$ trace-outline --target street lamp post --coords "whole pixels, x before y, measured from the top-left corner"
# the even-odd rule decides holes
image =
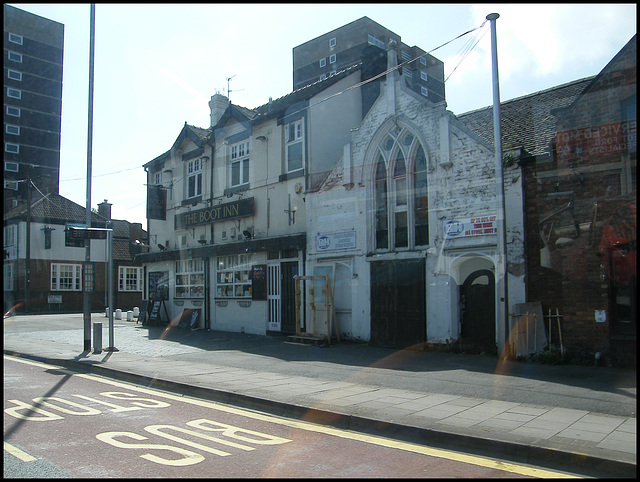
[[[86,215],[85,219],[87,227],[91,228],[91,188],[92,166],[93,102],[94,74],[95,27],[95,5],[91,3],[90,10],[90,39],[89,74],[88,124],[87,151],[86,211]],[[83,294],[83,310],[84,332],[84,351],[91,351],[91,294],[85,290]],[[85,240],[85,260],[87,264],[91,262],[90,248],[91,240]]]
[[[504,193],[504,184],[502,154],[500,104],[497,50],[496,21],[500,15],[496,13],[490,13],[486,18],[490,21],[491,35],[493,94],[494,145],[495,153],[496,179],[497,223],[497,251],[496,278],[498,341],[503,347],[507,347],[507,339],[509,331],[508,274],[507,266],[508,262],[506,243],[506,219]],[[505,355],[507,350],[502,350]]]

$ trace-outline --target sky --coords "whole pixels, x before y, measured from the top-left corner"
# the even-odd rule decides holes
[[[91,161],[91,208],[106,200],[112,204],[112,218],[141,223],[146,230],[146,178],[143,165],[170,149],[185,123],[208,129],[209,125],[209,100],[214,93],[228,94],[232,102],[251,109],[292,92],[292,48],[364,16],[400,35],[404,44],[420,47],[445,63],[447,109],[456,115],[493,105],[490,22],[481,27],[490,13],[499,13],[496,29],[500,98],[501,102],[598,74],[636,33],[637,4],[234,4],[95,4],[94,98]],[[84,207],[86,203],[90,21],[90,4],[10,4],[16,8],[65,24],[60,175],[60,194]]]

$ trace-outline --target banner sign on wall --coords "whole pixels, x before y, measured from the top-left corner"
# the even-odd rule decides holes
[[[316,236],[316,247],[317,251],[329,251],[343,249],[354,249],[356,246],[356,231],[345,231],[341,232],[321,235]]]
[[[497,234],[497,216],[493,215],[488,216],[479,216],[447,221],[444,222],[444,234],[446,239],[459,238],[473,236]]]

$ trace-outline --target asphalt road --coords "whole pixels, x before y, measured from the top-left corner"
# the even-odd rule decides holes
[[[5,358],[4,375],[4,405],[5,477],[123,477],[386,477],[436,477],[499,478],[559,476],[564,474],[487,458],[468,455],[274,416],[125,383],[89,374],[82,374],[32,361]]]

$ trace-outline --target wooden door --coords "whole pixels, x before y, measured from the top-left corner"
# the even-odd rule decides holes
[[[423,343],[426,339],[426,302],[425,279],[425,259],[418,260],[384,261],[371,263],[371,340],[374,345],[398,348],[404,348]]]
[[[493,354],[497,353],[496,337],[495,296],[495,280],[493,272],[489,270],[478,270],[467,277],[462,286],[461,293],[463,304],[463,311],[461,333],[461,346],[466,352],[479,353],[483,352]]]

